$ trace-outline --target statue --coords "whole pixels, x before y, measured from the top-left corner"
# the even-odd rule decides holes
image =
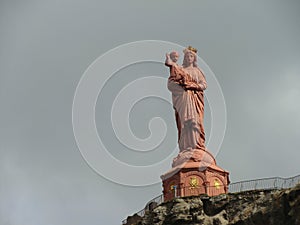
[[[170,68],[170,75],[168,79],[168,88],[172,94],[172,99],[178,133],[179,154],[173,160],[172,169],[160,176],[163,182],[163,186],[164,202],[179,196],[188,196],[204,194],[211,196],[222,194],[228,192],[229,177],[229,173],[218,166],[214,157],[205,146],[205,134],[203,122],[204,114],[204,90],[207,88],[206,79],[203,72],[197,65],[197,50],[190,46],[184,50],[184,57],[182,66],[177,64],[179,54],[174,51],[166,55],[165,65]]]
[[[184,50],[184,58],[182,66],[178,66],[177,62],[179,55],[177,52],[171,52],[170,54],[166,54],[166,58],[165,65],[170,67],[170,76],[168,80],[168,88],[172,93],[173,107],[175,110],[175,115],[178,132],[178,141],[180,152],[188,151],[197,149],[206,150],[205,143],[205,133],[203,124],[204,108],[204,94],[203,92],[207,87],[205,76],[201,70],[197,65],[197,50],[190,46]]]

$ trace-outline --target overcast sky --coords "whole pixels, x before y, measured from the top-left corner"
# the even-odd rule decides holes
[[[83,157],[75,139],[72,122],[72,106],[76,88],[89,66],[102,55],[111,49],[130,42],[148,40],[160,40],[183,46],[191,45],[198,48],[200,57],[210,68],[220,86],[226,107],[226,133],[220,149],[212,149],[217,155],[217,164],[229,171],[231,182],[272,176],[291,177],[299,174],[300,143],[299,138],[300,116],[300,2],[296,0],[282,1],[278,0],[176,1],[101,1],[41,0],[17,1],[1,0],[0,5],[0,100],[1,108],[0,131],[0,225],[55,225],[118,224],[129,215],[142,209],[148,200],[161,194],[160,175],[167,171],[154,169],[152,175],[158,179],[150,185],[143,185],[148,182],[133,173],[122,172],[106,162],[103,157],[95,158],[95,162],[106,166],[103,171],[96,171]],[[135,171],[141,171],[137,166],[152,166],[177,153],[175,148],[177,135],[172,104],[158,96],[142,98],[129,109],[118,109],[112,122],[117,121],[130,109],[130,115],[126,121],[134,135],[141,139],[157,134],[163,134],[163,128],[168,128],[163,141],[153,150],[145,152],[132,149],[134,140],[128,144],[122,142],[114,129],[111,120],[113,101],[125,95],[121,90],[135,90],[137,99],[146,88],[140,84],[136,89],[129,86],[139,81],[147,81],[151,91],[165,86],[164,80],[168,75],[168,71],[161,62],[141,62],[120,68],[106,80],[106,74],[99,71],[98,82],[103,84],[95,108],[95,118],[99,137],[107,150],[117,160],[137,167]],[[207,102],[205,120],[207,138],[211,132],[213,108]],[[207,93],[214,93],[212,80],[208,85]],[[163,164],[170,169],[172,157]],[[158,79],[152,84],[148,78],[155,75]],[[164,60],[164,50],[160,49],[161,61]],[[148,127],[154,117],[162,118],[153,123]],[[126,59],[127,55],[123,52],[120,58]],[[84,124],[89,118],[81,118]],[[129,181],[124,186],[124,178]],[[88,137],[90,130],[85,130]]]

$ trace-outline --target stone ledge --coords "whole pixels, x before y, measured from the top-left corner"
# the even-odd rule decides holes
[[[146,212],[145,216],[139,220],[132,223],[128,223],[125,225],[201,225],[199,224],[208,225],[300,225],[300,184],[295,187],[290,189],[272,190],[257,190],[225,194],[211,197],[203,195],[178,198],[172,200],[161,204],[152,210]]]

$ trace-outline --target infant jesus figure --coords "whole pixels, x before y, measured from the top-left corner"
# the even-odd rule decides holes
[[[186,72],[184,72],[181,66],[177,64],[177,62],[179,58],[179,53],[175,51],[174,51],[169,54],[167,52],[166,57],[165,65],[169,67],[170,67],[170,74],[169,81],[175,82],[181,86],[184,86],[186,82],[190,81],[189,76]]]

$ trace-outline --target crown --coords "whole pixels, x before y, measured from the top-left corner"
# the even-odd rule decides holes
[[[197,49],[192,47],[193,46],[188,46],[187,49],[195,53],[197,53]]]
[[[185,53],[190,52],[194,54],[197,54],[197,49],[192,47],[193,46],[188,46],[187,48],[182,51]]]

